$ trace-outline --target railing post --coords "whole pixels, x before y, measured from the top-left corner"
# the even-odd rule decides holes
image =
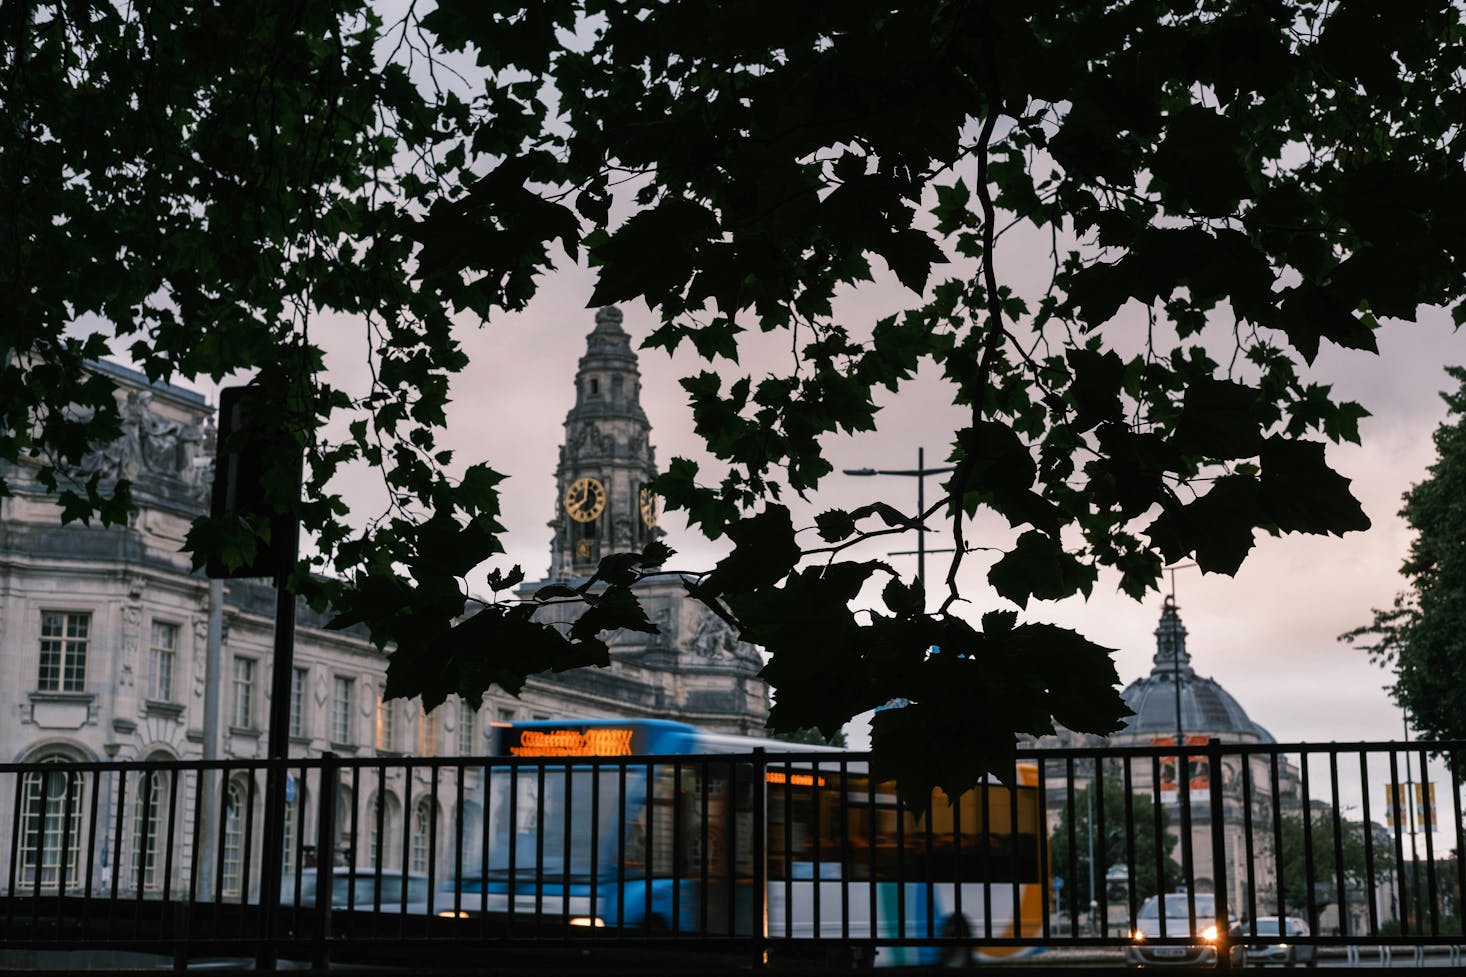
[[[1216,922],[1216,940],[1217,966],[1221,969],[1230,969],[1230,919],[1228,895],[1228,874],[1226,869],[1225,812],[1222,794],[1223,778],[1221,741],[1214,737],[1209,739],[1207,748],[1210,801],[1211,841]]]
[[[329,967],[334,857],[334,829],[336,817],[337,782],[339,775],[336,754],[328,751],[323,754],[317,790],[319,799],[316,840],[317,863],[316,868],[315,912],[316,926],[314,937],[313,970],[322,971]]]
[[[753,828],[752,837],[753,853],[752,916],[750,930],[753,953],[752,964],[754,970],[761,970],[766,963],[767,945],[767,842],[766,752],[761,746],[753,750],[752,765],[753,769],[752,800]]]

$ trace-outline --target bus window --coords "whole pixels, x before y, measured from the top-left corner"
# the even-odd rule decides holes
[[[489,848],[488,859],[491,876],[506,877],[512,859],[516,875],[570,876],[575,878],[604,877],[619,857],[617,822],[617,776],[608,769],[595,773],[588,768],[567,768],[562,766],[539,769],[524,768],[513,774],[509,769],[494,770],[490,776]],[[592,777],[599,777],[599,786],[593,790]],[[598,802],[596,811],[592,809],[593,796]],[[596,864],[590,862],[594,852]]]
[[[1014,794],[1007,786],[986,786],[986,815],[980,791],[966,793],[955,807],[938,791],[927,814],[919,817],[897,805],[893,784],[880,784],[873,793],[865,776],[822,776],[818,785],[810,775],[770,768],[768,790],[768,863],[770,880],[825,878],[843,878],[849,880],[961,882],[1035,882],[1041,879],[1036,790],[1017,787],[1018,831],[1013,831]]]

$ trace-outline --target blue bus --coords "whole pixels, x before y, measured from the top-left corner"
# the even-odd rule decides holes
[[[712,733],[670,720],[587,719],[500,724],[487,776],[481,864],[461,867],[456,882],[463,914],[489,913],[542,930],[559,926],[645,934],[766,935],[771,946],[844,946],[862,960],[882,965],[965,962],[967,946],[881,945],[881,941],[1033,936],[1041,931],[1041,897],[1048,875],[1041,861],[1042,814],[1033,767],[1020,766],[1014,786],[987,785],[950,803],[939,791],[926,815],[918,817],[898,804],[892,784],[872,781],[864,759],[837,748]],[[982,956],[1008,956],[1021,947],[984,947]]]

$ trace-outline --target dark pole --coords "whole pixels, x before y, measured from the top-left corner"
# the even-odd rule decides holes
[[[843,469],[843,474],[862,477],[880,475],[915,477],[917,481],[918,509],[916,515],[919,522],[917,548],[914,552],[918,559],[917,580],[921,585],[924,595],[925,585],[924,561],[927,550],[925,546],[924,536],[927,531],[922,517],[925,512],[924,480],[926,476],[953,472],[956,468],[949,466],[926,468],[924,461],[924,447],[918,447],[918,467],[913,470],[879,470],[870,468],[854,469]],[[897,551],[888,555],[911,555],[912,551]],[[950,549],[938,549],[931,552],[950,552]]]
[[[207,574],[212,578],[274,577],[277,594],[268,731],[260,887],[260,941],[256,954],[256,971],[275,971],[278,957],[274,942],[280,896],[283,859],[290,705],[296,608],[289,580],[298,557],[299,522],[294,509],[299,500],[303,461],[301,449],[291,435],[289,423],[294,397],[277,382],[257,378],[248,385],[221,389],[215,468],[210,511],[213,518],[234,520],[245,516],[269,521],[270,534],[247,565],[229,566],[218,553],[208,557]],[[281,489],[269,489],[264,474],[276,467],[292,474],[293,496],[276,498]],[[286,424],[280,424],[281,411],[286,411]]]
[[[1408,749],[1404,750],[1407,777],[1406,792],[1411,854],[1411,883],[1412,901],[1417,921],[1421,919],[1420,902],[1421,895],[1419,882],[1420,870],[1416,837],[1416,808],[1412,764],[1410,753]],[[1402,722],[1405,743],[1409,743],[1408,711],[1402,707]]]
[[[923,474],[917,475],[918,502],[917,517],[920,522],[918,530],[918,568],[917,579],[921,583],[924,595],[925,580],[924,565],[925,551],[924,540],[926,529],[923,516],[925,512],[924,493],[925,474],[924,455],[924,446],[918,446],[918,472]]]
[[[280,566],[276,578],[277,594],[267,752],[269,764],[267,768],[260,899],[263,943],[257,955],[256,970],[275,971],[278,957],[273,938],[282,885],[285,805],[291,685],[296,617],[296,601],[288,578],[298,555],[298,528],[292,521],[280,552]],[[324,792],[334,787],[323,782],[318,787]],[[319,857],[331,857],[328,852]]]

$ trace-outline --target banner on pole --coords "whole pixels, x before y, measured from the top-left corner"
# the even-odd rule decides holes
[[[1210,799],[1210,785],[1208,760],[1205,750],[1209,741],[1205,735],[1186,735],[1183,746],[1198,749],[1186,755],[1186,780],[1190,803],[1207,803]],[[1163,803],[1172,804],[1180,803],[1177,772],[1179,759],[1175,756],[1161,756],[1160,761],[1160,789]],[[1176,736],[1152,738],[1152,746],[1176,746]]]

